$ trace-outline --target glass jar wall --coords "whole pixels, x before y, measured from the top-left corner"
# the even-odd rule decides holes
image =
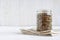
[[[49,31],[50,32],[52,28],[52,15],[51,10],[43,10],[39,11],[39,13],[37,15],[37,31]]]

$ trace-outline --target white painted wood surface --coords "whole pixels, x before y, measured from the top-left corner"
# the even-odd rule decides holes
[[[24,27],[26,26],[22,27],[17,27],[9,26],[11,27],[5,26],[0,26],[0,40],[60,40],[60,34],[59,33],[55,35],[51,36],[39,36],[31,35],[27,35],[21,34],[20,28],[21,29],[32,29],[30,28],[34,29],[34,27],[30,26],[32,27],[26,27],[28,26]],[[60,33],[60,27],[55,26],[57,27],[55,27],[54,25],[54,29],[58,29],[55,31],[58,32],[59,31]]]

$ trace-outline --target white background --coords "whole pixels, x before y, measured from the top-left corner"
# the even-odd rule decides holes
[[[53,25],[58,26],[60,25],[60,23],[59,25],[60,21],[59,19],[60,17],[60,10],[59,12],[60,8],[59,9],[60,5],[60,0],[0,0],[0,25],[5,26],[27,26],[36,25],[36,22],[37,18],[36,20],[37,11],[39,11],[41,9],[48,9],[52,10],[53,16],[53,23],[52,21]]]
[[[60,40],[60,33],[58,33],[56,35],[53,35],[52,37],[48,37],[48,36],[33,36],[33,35],[24,35],[24,34],[20,34],[20,28],[23,29],[25,28],[26,29],[26,27],[25,26],[29,27],[28,26],[31,26],[33,30],[35,27],[34,25],[36,25],[36,21],[37,19],[36,19],[37,11],[39,11],[40,9],[49,9],[53,11],[52,13],[53,13],[53,25],[54,25],[54,28],[53,29],[55,28],[55,26],[58,27],[58,29],[57,28],[55,29],[56,30],[56,32],[60,32],[60,26],[59,26],[60,24],[59,23],[60,23],[59,17],[60,18],[60,14],[59,13],[60,13],[60,8],[59,7],[60,7],[60,0],[0,0],[0,40],[20,40],[21,39],[21,40],[40,40],[41,39],[41,40],[45,40],[46,39],[46,40]],[[15,27],[15,26],[20,26],[20,27]],[[21,26],[24,26],[24,27],[21,27]],[[33,26],[32,26],[33,25]]]

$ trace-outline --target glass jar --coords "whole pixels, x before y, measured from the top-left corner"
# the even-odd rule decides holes
[[[39,11],[39,13],[37,15],[37,31],[47,31],[51,32],[52,26],[52,15],[51,10],[43,10]]]

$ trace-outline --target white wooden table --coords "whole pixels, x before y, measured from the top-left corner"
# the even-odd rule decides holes
[[[21,34],[21,32],[20,29],[26,29],[26,28],[29,29],[33,27],[8,27],[8,26],[0,26],[0,40],[60,40],[60,34],[58,33],[58,34],[52,36],[35,36],[35,35],[24,35],[24,34]],[[58,29],[56,31],[60,31],[60,27],[56,26],[54,29]],[[33,28],[34,28],[34,27]]]

